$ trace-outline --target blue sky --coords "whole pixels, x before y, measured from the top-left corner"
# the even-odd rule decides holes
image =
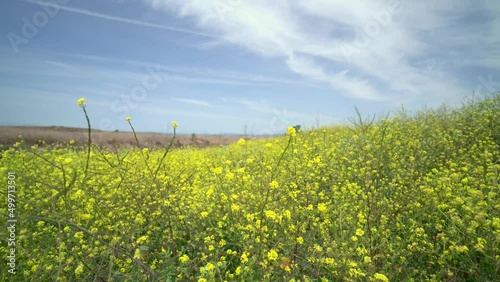
[[[0,62],[0,125],[25,125],[86,127],[86,121],[75,100],[86,97],[93,128],[109,130],[129,130],[124,118],[130,115],[137,131],[171,132],[170,121],[179,121],[179,133],[235,133],[270,134],[282,133],[287,126],[300,124],[308,128],[345,123],[355,114],[354,106],[358,107],[363,115],[382,114],[397,110],[403,104],[405,109],[418,110],[425,106],[436,107],[443,103],[459,106],[465,96],[480,96],[500,90],[500,2],[495,0],[483,1],[423,1],[265,0],[85,0],[11,0],[0,3]]]

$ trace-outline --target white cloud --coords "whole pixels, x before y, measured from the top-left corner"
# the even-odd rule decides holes
[[[45,63],[51,65],[56,66],[63,69],[68,70],[74,70],[74,67],[69,64],[61,62],[55,61],[46,60]]]
[[[498,44],[500,31],[498,23],[494,24],[494,15],[465,30],[474,32],[464,33],[464,22],[471,12],[488,12],[492,10],[489,6],[500,7],[492,1],[462,1],[460,5],[452,0],[443,0],[438,6],[432,1],[381,1],[306,0],[288,1],[284,0],[270,1],[261,0],[247,1],[161,0],[145,0],[154,8],[172,11],[183,17],[196,20],[199,29],[220,34],[212,45],[228,44],[237,45],[261,55],[281,59],[291,71],[319,84],[328,85],[348,98],[376,101],[392,101],[396,102],[426,99],[445,101],[451,97],[462,96],[469,92],[455,75],[456,69],[449,69],[445,72],[424,66],[420,63],[430,59],[449,60],[451,55],[476,57],[488,50],[488,55],[498,55],[497,48],[491,48],[491,44]],[[349,57],[345,47],[351,47],[352,53]],[[490,67],[500,68],[500,65],[490,63]],[[215,3],[222,3],[222,7],[216,7]]]
[[[334,88],[339,90],[344,93],[350,93],[350,97],[369,100],[381,100],[383,99],[371,85],[368,81],[347,76],[348,71],[343,71],[336,74],[328,74],[322,67],[310,60],[296,56],[291,56],[287,60],[287,64],[292,71],[318,81],[328,83]]]
[[[210,103],[209,103],[205,101],[196,99],[182,98],[173,98],[174,101],[176,101],[188,104],[200,106],[206,107],[210,107],[211,106]]]

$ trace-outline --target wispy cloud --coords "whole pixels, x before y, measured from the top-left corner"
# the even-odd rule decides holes
[[[291,84],[294,82],[283,79],[270,77],[264,78],[260,76],[252,74],[240,72],[226,72],[219,70],[207,68],[203,69],[183,66],[171,66],[154,63],[135,61],[122,60],[97,56],[81,55],[63,54],[59,60],[46,60],[37,56],[27,56],[20,58],[12,58],[12,56],[2,56],[0,53],[0,58],[5,64],[0,65],[0,72],[15,73],[19,73],[25,75],[34,75],[38,77],[78,77],[82,79],[107,80],[106,85],[114,89],[129,90],[123,89],[123,85],[117,84],[117,82],[130,81],[136,81],[141,79],[148,73],[147,69],[155,69],[164,81],[168,81],[187,84],[240,85]]]
[[[431,58],[449,60],[453,53],[466,59],[479,55],[498,56],[500,48],[492,48],[492,44],[498,44],[500,36],[499,24],[495,24],[493,11],[499,7],[490,1],[480,2],[466,1],[458,6],[453,0],[445,0],[437,6],[430,1],[386,1],[380,0],[368,1],[319,0],[275,1],[271,2],[263,0],[249,1],[239,1],[221,15],[214,5],[202,0],[143,0],[155,8],[176,12],[180,16],[196,20],[200,29],[220,34],[219,39],[214,39],[213,46],[225,44],[236,45],[263,56],[281,59],[289,70],[314,82],[330,86],[338,93],[350,98],[371,101],[410,101],[424,97],[442,101],[454,96],[461,96],[470,92],[456,76],[457,69],[450,69],[445,73],[437,69],[422,67],[420,63]],[[489,15],[468,24],[467,35],[463,36],[463,21],[470,21],[471,14],[481,14]],[[500,69],[500,64],[488,63],[489,67]]]
[[[269,102],[265,100],[234,99],[223,98],[222,101],[228,103],[235,103],[243,106],[253,111],[260,113],[268,114],[290,122],[301,121],[309,124],[320,119],[325,122],[330,123],[337,119],[334,116],[322,115],[317,114],[317,115],[295,111],[285,106],[280,107],[274,106]],[[284,126],[291,126],[288,124]]]
[[[292,55],[286,61],[289,68],[293,71],[300,74],[317,81],[327,83],[332,87],[350,95],[352,98],[356,98],[370,100],[383,100],[382,96],[378,93],[374,87],[372,87],[370,82],[354,77],[349,76],[347,70],[342,71],[335,74],[330,74],[311,60],[298,56]]]
[[[129,60],[82,54],[60,54],[70,59],[77,59],[86,62],[91,61],[98,64],[122,66],[123,65],[144,68],[149,66],[158,65],[160,69],[168,73],[171,80],[190,82],[200,82],[216,84],[241,85],[247,85],[251,84],[264,85],[274,84],[285,85],[295,85],[316,88],[326,88],[316,84],[298,79],[292,79],[276,76],[272,76],[233,70],[218,69],[206,67],[179,65],[161,65],[151,62]]]
[[[205,101],[196,99],[182,98],[173,98],[174,101],[178,101],[179,102],[193,105],[206,107],[210,107],[211,106],[210,103],[209,103]]]
[[[49,61],[45,61],[45,63],[51,65],[68,70],[72,70],[75,68],[69,64],[61,62],[55,61],[51,61],[47,60]]]
[[[155,106],[151,105],[144,105],[137,108],[136,112],[146,113],[149,115],[157,115],[163,117],[167,115],[178,117],[183,117],[207,119],[222,120],[229,118],[237,120],[242,118],[237,116],[230,116],[226,114],[217,113],[211,112],[203,112],[199,111],[195,112],[187,110],[177,109],[172,109],[168,107]]]
[[[130,24],[147,27],[165,30],[199,36],[210,38],[217,38],[217,36],[213,34],[205,33],[182,28],[164,25],[148,22],[142,21],[110,15],[100,13],[84,9],[77,8],[55,4],[51,2],[45,2],[33,0],[23,0],[26,2],[34,4],[56,8],[69,12],[93,17],[108,20]]]

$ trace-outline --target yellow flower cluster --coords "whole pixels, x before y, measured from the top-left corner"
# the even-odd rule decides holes
[[[24,263],[16,280],[59,281],[124,280],[172,279],[182,281],[449,281],[500,281],[497,269],[500,258],[500,188],[497,181],[500,170],[500,97],[494,97],[453,110],[445,109],[430,110],[410,116],[403,114],[371,123],[362,120],[353,125],[297,133],[293,127],[287,130],[288,135],[262,140],[244,140],[223,148],[192,149],[126,148],[113,150],[92,145],[90,149],[71,145],[28,147],[23,142],[0,153],[0,175],[15,171],[18,185],[16,214],[22,224],[16,227],[17,261]],[[8,244],[0,244],[0,253],[9,253]],[[77,101],[79,106],[87,106],[84,98]],[[5,208],[0,215],[7,218]]]
[[[86,99],[84,98],[79,98],[77,101],[77,105],[81,107],[87,106],[86,105]]]

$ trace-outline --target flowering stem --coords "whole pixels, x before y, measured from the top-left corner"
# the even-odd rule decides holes
[[[163,161],[170,150],[173,144],[173,142],[176,136],[176,130],[174,126],[174,130],[173,137],[170,142],[164,154],[160,160],[158,164],[158,166],[155,172],[154,176],[155,180],[158,173]]]
[[[271,188],[268,184],[265,197],[262,205],[260,209],[260,216],[259,235],[260,239],[259,246],[260,250],[261,250],[262,250],[263,241],[263,237],[262,226],[265,218],[264,213],[265,207],[266,207],[269,200],[270,192]],[[274,170],[271,172],[271,176],[270,180],[272,181],[274,177],[274,175],[277,169],[278,169],[285,154],[288,149],[292,144],[293,136],[290,136],[287,145],[283,151]],[[259,256],[263,253],[260,251],[260,255]],[[260,257],[259,258],[260,261]]]
[[[292,141],[294,137],[292,136],[290,136],[289,139],[287,146],[286,146],[281,155],[276,166],[272,172],[271,175],[271,182],[273,179],[274,175],[276,171],[279,167],[284,156],[284,155],[290,146],[291,144],[292,146]]]
[[[131,120],[127,120],[127,121],[129,124],[131,128],[134,135],[135,139],[136,142],[138,147],[140,148],[140,144],[137,137],[135,130],[130,121]]]
[[[158,172],[160,169],[162,163],[165,158],[170,150],[170,149],[174,143],[175,135],[175,126],[174,129],[174,135],[170,141],[170,145],[169,143],[167,149],[163,155],[162,159],[161,157],[159,164],[158,162],[158,167],[156,168],[155,175],[155,180],[158,173]]]
[[[279,167],[280,164],[284,156],[284,155],[292,143],[293,136],[290,136],[287,146],[286,146],[281,155],[275,168],[271,174],[271,178],[270,180],[272,181],[274,177],[274,174]],[[270,193],[270,187],[268,187],[264,201],[260,211],[261,217],[261,222],[265,216],[263,215],[265,207],[267,204]]]
[[[82,106],[87,122],[88,126],[88,149],[87,156],[86,165],[84,173],[85,177],[87,176],[87,173],[89,165],[90,160],[91,146],[91,127],[90,120],[86,111],[86,110],[85,106]]]
[[[139,264],[137,260],[129,253],[112,245],[102,238],[100,237],[98,233],[94,233],[88,230],[74,222],[60,218],[56,219],[51,218],[42,216],[31,216],[26,219],[29,221],[38,221],[42,220],[47,222],[62,223],[67,226],[74,229],[81,231],[94,238],[94,239],[115,252],[126,256],[137,263],[141,270],[146,273],[151,274],[153,271],[143,264]],[[92,268],[87,265],[85,265],[85,261],[80,257],[81,262],[90,270],[93,272]],[[105,281],[101,276],[97,276],[101,281]],[[78,253],[75,252],[75,255],[79,256]]]

